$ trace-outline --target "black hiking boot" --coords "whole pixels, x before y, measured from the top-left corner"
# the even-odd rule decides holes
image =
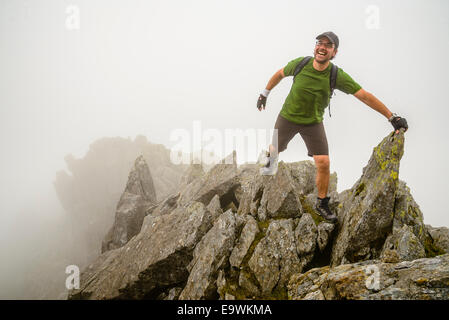
[[[332,223],[337,223],[338,221],[337,217],[333,214],[328,205],[330,198],[331,197],[326,197],[322,199],[318,197],[317,198],[316,209],[318,212],[318,214],[326,220]]]

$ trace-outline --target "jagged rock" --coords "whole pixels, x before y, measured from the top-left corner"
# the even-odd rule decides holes
[[[245,215],[246,223],[243,229],[239,240],[233,250],[229,259],[231,266],[239,268],[243,260],[255,238],[256,234],[260,231],[256,220],[250,215]]]
[[[346,262],[352,263],[357,261],[378,258],[384,241],[392,229],[394,215],[395,193],[398,183],[399,162],[403,154],[404,146],[404,134],[401,130],[397,135],[393,133],[384,138],[379,145],[375,147],[372,155],[360,178],[351,189],[351,193],[346,196],[341,205],[343,212],[339,216],[340,228],[333,245],[331,262],[333,266]]]
[[[187,169],[182,176],[180,180],[180,190],[184,189],[185,187],[195,180],[200,178],[205,174],[202,163],[192,163]]]
[[[325,298],[321,291],[320,290],[316,290],[316,291],[311,292],[306,295],[302,300],[325,300]]]
[[[449,253],[449,230],[447,227],[443,227],[435,228],[429,225],[426,225],[426,229],[427,229],[431,237],[434,244],[442,251],[446,253]]]
[[[380,257],[383,261],[388,262],[408,261],[426,257],[434,256],[436,254],[430,251],[434,248],[433,240],[424,224],[423,215],[418,205],[414,200],[409,188],[404,181],[399,181],[398,187],[396,191],[395,198],[393,225],[392,231],[385,241]]]
[[[301,216],[302,212],[302,208],[300,200],[294,186],[288,167],[282,162],[278,165],[278,171],[276,175],[272,176],[263,176],[264,186],[263,192],[258,210],[258,216],[259,220],[264,220],[272,218],[292,218]]]
[[[237,165],[235,161],[235,150],[231,155],[235,162],[228,163],[231,161],[226,160],[229,156],[222,160],[221,163],[217,164],[204,175],[199,178],[194,180],[189,186],[182,191],[177,202],[178,205],[184,205],[193,201],[197,201],[206,204],[211,200],[213,196],[218,195],[223,208],[231,202],[237,202],[234,193],[235,189],[239,186]]]
[[[179,298],[180,300],[192,299],[196,300],[201,299],[211,299],[216,297],[217,293],[217,286],[216,281],[219,269],[224,267],[234,245],[235,240],[238,227],[238,223],[233,212],[230,210],[222,214],[217,220],[214,225],[198,244],[194,250],[191,271],[186,285]]]
[[[421,243],[424,243],[426,239],[426,232],[423,215],[418,205],[411,194],[410,189],[404,181],[399,180],[399,183],[396,191],[395,198],[395,206],[393,226],[393,233],[396,231],[401,230],[404,225],[410,226],[414,235],[418,238]]]
[[[156,193],[150,171],[142,155],[135,160],[134,166],[130,173],[126,187],[117,206],[114,224],[103,241],[102,248],[102,252],[118,248],[126,244],[131,238],[139,233],[145,214],[147,207],[156,202]]]
[[[221,300],[225,295],[226,293],[226,279],[223,270],[219,270],[216,282],[217,286],[217,292],[219,295]]]
[[[411,227],[405,224],[400,230],[395,232],[387,238],[384,244],[382,252],[380,258],[384,261],[395,261],[391,256],[393,254],[398,261],[409,261],[417,259],[426,257],[426,253],[424,247],[421,243],[419,239],[415,235]],[[396,256],[391,252],[392,250],[397,252]]]
[[[332,233],[335,228],[335,225],[331,223],[326,222],[322,222],[318,225],[317,229],[318,233],[317,241],[319,248],[320,251],[323,251],[327,246],[331,237]]]
[[[252,256],[248,263],[257,280],[260,285],[261,289],[263,295],[269,295],[275,287],[284,288],[290,277],[293,274],[301,272],[301,264],[296,251],[296,246],[294,230],[294,224],[292,219],[281,219],[271,221],[264,238],[258,243]]]
[[[173,287],[175,288],[171,288],[166,292],[161,293],[157,298],[157,300],[178,300],[179,296],[183,289],[184,288],[178,287]]]
[[[176,194],[171,195],[166,198],[159,203],[151,206],[146,210],[145,215],[146,216],[152,214],[150,215],[157,216],[167,214],[171,212],[176,208],[180,193],[176,193]]]
[[[131,171],[138,156],[142,155],[149,166],[156,193],[159,200],[178,191],[179,179],[187,166],[183,164],[177,165],[170,161],[170,150],[162,145],[148,142],[146,138],[138,135],[135,139],[115,137],[97,139],[90,144],[87,152],[83,157],[77,158],[72,155],[67,155],[64,159],[66,163],[66,169],[57,172],[54,181],[54,188],[60,202],[65,211],[71,227],[70,238],[70,243],[76,243],[76,248],[70,248],[70,260],[83,269],[93,262],[102,252],[102,243],[114,223],[116,210]],[[48,288],[48,283],[43,282],[43,287]]]
[[[316,225],[313,219],[310,214],[304,213],[299,221],[297,226],[295,230],[296,246],[297,252],[300,257],[304,257],[308,263],[312,258],[316,248],[317,240],[318,233]],[[304,265],[307,263],[303,263]]]
[[[303,274],[297,274],[292,277],[288,285],[289,298],[300,300],[313,297],[317,299],[335,300],[340,299],[397,300],[408,299],[449,299],[449,253],[438,257],[421,259],[394,264],[375,261],[366,261],[352,264],[340,265],[333,268],[326,267],[313,269]]]
[[[202,203],[193,202],[187,207],[178,207],[169,214],[158,216],[149,215],[145,217],[141,232],[124,246],[101,255],[93,265],[81,274],[81,288],[70,293],[69,299],[131,299],[156,298],[165,288],[174,287],[187,280],[189,274],[186,267],[192,259],[195,246],[212,226],[214,214],[210,213]]]
[[[425,256],[430,257],[442,253],[438,246],[447,240],[447,231],[423,225],[423,216],[405,183],[398,180],[399,162],[403,152],[403,132],[395,136],[389,135],[376,147],[362,175],[353,188],[340,193],[336,191],[337,175],[333,174],[330,187],[331,207],[338,215],[339,224],[334,225],[323,220],[315,211],[316,192],[315,179],[316,170],[313,162],[279,163],[278,173],[273,176],[260,176],[258,165],[248,164],[236,167],[235,152],[201,176],[194,178],[179,191],[159,203],[149,206],[140,233],[129,241],[124,247],[106,252],[81,275],[82,288],[72,293],[71,298],[87,298],[226,299],[365,299],[448,298],[448,258],[443,256],[432,259],[414,259]],[[380,282],[373,283],[369,270],[380,271]]]
[[[254,284],[249,277],[249,275],[245,272],[240,272],[239,278],[238,282],[239,286],[248,292],[252,297],[261,295],[260,294],[260,291],[257,285]]]
[[[293,175],[289,165],[281,161],[279,164],[277,174],[273,176],[262,176],[252,168],[248,170],[254,175],[247,174],[241,186],[242,190],[241,200],[238,212],[242,214],[251,214],[258,217],[259,220],[265,220],[273,218],[293,218],[300,217],[302,213],[302,208],[300,198],[302,190],[307,189],[313,189],[313,187],[298,184],[298,179]],[[306,162],[302,164],[305,166],[309,163]]]

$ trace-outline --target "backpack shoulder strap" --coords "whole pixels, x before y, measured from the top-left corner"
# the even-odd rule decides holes
[[[310,56],[306,56],[299,62],[294,71],[293,77],[293,81],[298,73],[301,72],[301,71],[308,62],[309,62],[312,57]]]
[[[330,76],[330,99],[331,99],[334,93],[334,90],[336,86],[336,82],[338,73],[338,68],[336,65],[332,64],[332,66]],[[330,100],[329,103],[329,115],[331,118],[330,105]]]
[[[332,64],[332,67],[330,75],[330,83],[331,97],[332,97],[334,90],[336,86],[336,82],[338,73],[338,67],[336,65]]]

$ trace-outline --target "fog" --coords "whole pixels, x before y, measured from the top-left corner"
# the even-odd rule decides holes
[[[0,5],[0,120],[1,171],[0,234],[0,299],[39,298],[58,298],[39,287],[53,275],[64,282],[65,266],[73,263],[70,252],[76,250],[68,239],[67,214],[58,199],[53,184],[57,171],[67,169],[64,159],[67,154],[83,159],[92,142],[103,137],[134,138],[141,134],[151,142],[173,147],[170,136],[176,128],[192,131],[194,121],[200,121],[203,129],[271,129],[291,86],[291,78],[286,78],[270,93],[266,110],[260,113],[255,107],[258,95],[275,72],[297,57],[313,54],[316,34],[331,30],[340,37],[340,48],[333,62],[346,72],[366,90],[374,94],[392,111],[406,118],[409,124],[399,178],[406,182],[423,213],[425,223],[436,227],[449,225],[445,191],[449,175],[446,165],[449,152],[447,138],[449,134],[448,117],[449,67],[445,55],[449,48],[449,3],[443,0],[391,1],[368,0],[318,1],[166,0],[162,1],[72,0],[1,0]],[[331,118],[327,110],[324,121],[330,149],[331,172],[338,172],[338,192],[351,187],[360,176],[375,146],[392,130],[390,123],[381,115],[350,95],[338,91],[332,101]],[[309,159],[302,139],[297,135],[279,159],[290,162]],[[62,270],[49,269],[47,265],[50,252]]]

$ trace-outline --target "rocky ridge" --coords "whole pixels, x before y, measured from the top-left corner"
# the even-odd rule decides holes
[[[315,167],[312,161],[289,163],[280,162],[277,174],[273,176],[260,176],[256,164],[236,165],[236,153],[230,155],[234,161],[223,161],[205,173],[199,166],[188,170],[179,191],[154,204],[148,205],[139,232],[120,247],[105,252],[81,274],[81,288],[71,292],[69,299],[448,299],[449,277],[448,228],[434,228],[424,224],[423,215],[405,183],[399,179],[399,164],[404,151],[404,133],[390,134],[377,145],[359,180],[349,189],[337,194],[337,176],[333,172],[329,189],[332,209],[337,213],[339,222],[336,226],[323,220],[313,209],[317,193],[315,186]]]

